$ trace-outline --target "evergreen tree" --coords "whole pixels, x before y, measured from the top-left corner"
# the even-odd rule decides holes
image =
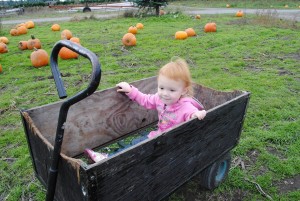
[[[167,4],[167,0],[133,0],[133,1],[138,7],[142,8],[146,8],[146,7],[150,8],[154,8],[156,12],[156,15],[159,15],[160,7],[162,6],[166,6]]]

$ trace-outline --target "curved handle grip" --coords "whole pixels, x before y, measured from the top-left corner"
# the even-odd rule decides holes
[[[50,58],[50,62],[52,74],[54,78],[59,97],[61,99],[66,98],[67,96],[64,86],[63,80],[62,80],[60,72],[58,68],[58,64],[57,62],[58,58],[58,54],[61,48],[65,47],[79,54],[80,55],[89,59],[91,63],[93,68],[92,70],[92,74],[90,84],[86,90],[82,91],[82,93],[87,91],[89,95],[94,92],[97,88],[100,82],[101,76],[101,66],[96,55],[94,53],[87,49],[77,44],[67,40],[60,40],[54,45]]]
[[[68,112],[70,106],[82,100],[90,95],[95,92],[100,82],[101,76],[101,67],[97,57],[94,53],[85,48],[67,40],[61,40],[54,45],[50,58],[51,66],[52,73],[54,77],[58,93],[60,98],[64,98],[67,97],[63,82],[61,78],[57,63],[58,53],[62,47],[66,47],[75,52],[87,58],[91,61],[93,69],[92,73],[91,80],[88,87],[84,90],[63,102],[60,108],[58,119],[55,141],[52,157],[51,163],[51,167],[49,168],[49,172],[47,184],[47,190],[46,201],[53,201],[54,197],[58,172],[58,164],[60,157],[60,153],[64,135],[64,125],[66,121]]]

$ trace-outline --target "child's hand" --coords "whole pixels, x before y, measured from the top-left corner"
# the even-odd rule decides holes
[[[202,111],[198,111],[192,114],[192,118],[193,118],[197,117],[200,121],[201,120],[205,117],[207,112],[204,110],[200,110]]]
[[[117,92],[121,92],[130,93],[132,89],[130,85],[126,82],[121,82],[116,85],[118,87]]]

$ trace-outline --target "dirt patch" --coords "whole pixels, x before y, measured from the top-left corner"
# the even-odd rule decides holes
[[[239,201],[243,200],[249,196],[249,194],[247,191],[239,189],[235,189],[220,193],[216,193],[216,191],[211,191],[203,189],[199,187],[199,183],[194,179],[190,182],[189,182],[181,187],[172,195],[168,198],[163,201],[167,201],[178,200],[178,196],[181,199],[179,200],[190,201],[229,201],[227,200],[234,201]],[[177,199],[172,199],[175,195]]]
[[[268,146],[266,149],[267,149],[267,151],[273,155],[277,156],[278,158],[282,160],[286,160],[286,158],[284,154],[285,153],[283,153],[277,149],[273,147]]]
[[[285,193],[293,191],[300,190],[300,175],[297,175],[291,178],[288,178],[284,179],[279,182],[275,184],[278,188],[280,193]]]

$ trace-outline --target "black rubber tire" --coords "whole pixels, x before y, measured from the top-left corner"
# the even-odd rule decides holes
[[[224,181],[228,174],[230,168],[231,160],[231,156],[230,152],[228,152],[220,159],[209,166],[201,172],[199,176],[200,182],[200,186],[209,190],[212,190],[216,188]]]
[[[89,7],[84,7],[83,10],[84,14],[86,12],[91,12],[91,8]]]

